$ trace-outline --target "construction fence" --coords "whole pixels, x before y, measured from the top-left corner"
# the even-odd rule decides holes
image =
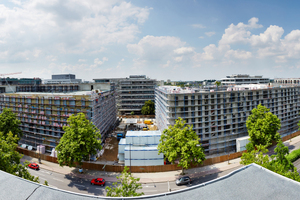
[[[131,166],[131,172],[134,173],[142,173],[163,172],[178,170],[181,170],[181,167],[178,167],[177,164],[168,164],[170,165],[150,166]],[[81,166],[85,169],[102,171],[113,172],[122,172],[124,168],[124,166],[116,165],[108,165],[100,164],[96,162],[83,162],[83,166]],[[244,152],[247,152],[245,151],[241,151],[243,152],[238,152],[226,155],[210,158],[206,159],[201,165],[195,165],[190,168],[192,168],[205,166],[223,162],[241,157]],[[19,147],[17,149],[18,152],[31,157],[40,158],[47,161],[57,163],[57,158],[48,155],[36,153],[35,151],[30,151],[30,150]],[[292,138],[297,136],[300,135],[300,131],[298,131],[294,133],[289,135],[282,138],[282,141],[286,141],[291,139]]]

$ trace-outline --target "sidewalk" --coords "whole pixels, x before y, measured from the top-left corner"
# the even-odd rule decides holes
[[[116,182],[117,180],[116,176],[120,176],[120,173],[110,172],[91,170],[84,170],[84,174],[80,174],[76,168],[64,167],[60,167],[58,164],[42,160],[42,164],[39,164],[41,169],[45,169],[50,171],[80,178],[85,179],[90,179],[98,177],[102,177],[109,182]],[[240,164],[241,158],[236,159],[230,160],[228,165],[228,161],[207,166],[196,168],[189,169],[185,170],[185,173],[192,178],[204,176],[217,173],[238,167],[244,166]],[[181,170],[166,172],[150,173],[132,173],[133,177],[140,178],[140,183],[146,183],[161,182],[174,181],[180,176]],[[285,145],[289,147],[290,152],[294,150],[299,148],[300,144],[300,136],[295,137],[290,140],[284,142]],[[38,158],[32,158],[28,156],[24,156],[21,160],[23,163],[26,159],[30,162],[34,162],[38,163]],[[276,146],[275,146],[271,148],[268,151],[273,153]]]

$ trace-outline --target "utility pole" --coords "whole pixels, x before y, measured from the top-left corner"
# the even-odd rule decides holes
[[[131,142],[130,144],[130,175],[131,173]]]

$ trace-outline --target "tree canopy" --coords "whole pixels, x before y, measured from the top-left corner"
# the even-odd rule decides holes
[[[142,189],[141,183],[136,183],[141,179],[139,178],[135,178],[130,175],[132,174],[128,172],[129,169],[126,165],[121,175],[122,176],[117,176],[118,182],[113,183],[113,186],[109,187],[108,185],[106,188],[107,192],[107,196],[114,197],[123,197],[140,196],[144,194],[143,192],[139,193],[137,193],[138,188],[139,189]]]
[[[260,104],[257,107],[252,110],[252,113],[248,118],[246,122],[247,131],[248,131],[250,138],[250,142],[252,142],[254,146],[255,145],[260,145],[258,144],[266,145],[270,144],[273,141],[277,141],[280,137],[279,133],[277,132],[281,127],[280,119],[275,115],[268,111],[270,110]]]
[[[25,162],[25,165],[21,164],[20,159],[23,157],[20,153],[16,151],[17,145],[17,143],[19,139],[16,135],[14,137],[11,131],[6,136],[2,133],[0,131],[0,170],[1,170],[14,175],[31,181],[38,182],[39,182],[39,178],[33,176],[28,172],[27,167],[29,163],[30,162]]]
[[[221,85],[221,82],[220,81],[216,81],[215,84],[217,87]]]
[[[77,115],[71,115],[67,121],[69,126],[64,126],[63,129],[65,132],[56,148],[57,152],[58,152],[57,159],[60,166],[64,166],[64,165],[72,167],[76,166],[77,162],[81,167],[82,163],[82,160],[88,160],[90,155],[93,154],[95,155],[97,152],[97,150],[101,150],[102,146],[101,145],[101,135],[99,131],[92,122],[86,119],[85,115],[82,112]]]
[[[155,105],[153,101],[149,100],[148,101],[147,100],[141,110],[141,113],[144,115],[153,115],[155,112]]]
[[[184,168],[186,169],[190,167],[191,164],[200,164],[205,159],[205,155],[203,149],[200,145],[198,135],[193,131],[192,126],[186,125],[182,118],[178,118],[174,126],[169,126],[169,128],[164,130],[161,136],[160,143],[158,146],[159,153],[163,153],[166,159],[173,163],[177,160],[179,161],[178,166],[182,166],[182,175],[184,172]]]
[[[21,123],[21,121],[17,119],[16,114],[12,112],[12,110],[8,108],[4,108],[2,113],[0,115],[0,132],[2,132],[5,137],[10,131],[19,138],[23,137],[22,136],[22,132],[19,126]]]
[[[268,149],[266,149],[266,146],[259,144],[261,145],[256,145],[256,149],[248,150],[245,154],[244,152],[241,158],[241,164],[246,165],[253,163],[255,163],[268,169],[274,172],[282,175],[292,179],[296,181],[300,182],[300,178],[299,174],[294,166],[286,157],[289,153],[288,147],[284,146],[284,145],[281,140],[279,140],[277,146],[274,151],[276,154],[271,156],[267,155]]]

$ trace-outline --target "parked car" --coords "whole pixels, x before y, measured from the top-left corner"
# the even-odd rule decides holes
[[[91,181],[91,185],[96,185],[105,186],[105,179],[101,178],[95,178],[97,179],[92,179]]]
[[[37,170],[39,169],[39,165],[35,163],[30,163],[28,166],[29,168]]]
[[[190,177],[189,176],[186,176],[182,177],[176,180],[176,185],[178,186],[179,185],[190,184],[192,181]]]

